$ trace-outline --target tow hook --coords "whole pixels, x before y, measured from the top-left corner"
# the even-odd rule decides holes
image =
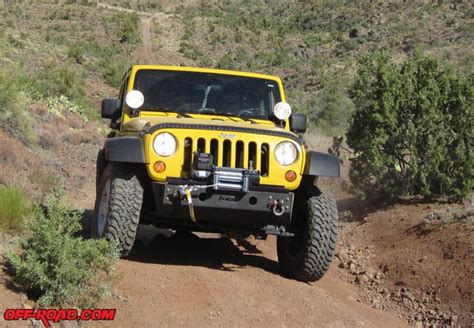
[[[284,205],[284,201],[282,200],[270,200],[268,206],[272,211],[272,213],[276,216],[281,216],[284,214],[285,210]]]

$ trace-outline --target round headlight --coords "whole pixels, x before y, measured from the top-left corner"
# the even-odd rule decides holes
[[[288,118],[291,114],[292,110],[290,105],[286,102],[278,102],[274,107],[274,115],[280,120],[284,120]]]
[[[286,142],[282,142],[277,145],[274,152],[275,158],[278,163],[283,166],[287,166],[293,164],[296,160],[298,156],[298,150],[294,144],[290,142],[284,141]]]
[[[175,152],[177,147],[177,143],[176,140],[172,134],[165,132],[161,133],[156,136],[153,142],[153,148],[156,153],[160,156],[166,157],[171,155]]]

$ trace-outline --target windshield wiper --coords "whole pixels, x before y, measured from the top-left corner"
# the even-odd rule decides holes
[[[256,124],[258,123],[250,118],[241,116],[237,116],[240,118],[246,121],[251,123],[252,124]]]
[[[235,122],[240,122],[234,118],[239,118],[245,121],[249,122],[253,124],[256,124],[257,122],[247,117],[245,117],[239,116],[233,113],[225,112],[215,112],[211,113],[202,113],[200,114],[205,114],[219,116],[224,116]]]
[[[183,111],[176,111],[176,112],[178,116],[178,117],[191,118],[193,117],[187,113]]]

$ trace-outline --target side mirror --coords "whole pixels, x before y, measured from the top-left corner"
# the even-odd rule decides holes
[[[304,114],[295,114],[297,113],[290,115],[290,130],[296,133],[305,133],[307,129],[307,116]]]
[[[106,119],[110,119],[113,120],[119,118],[121,114],[120,111],[119,105],[120,103],[118,99],[104,99],[102,100],[101,111],[101,117]]]

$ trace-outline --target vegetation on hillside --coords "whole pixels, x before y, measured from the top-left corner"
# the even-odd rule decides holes
[[[438,196],[443,195],[458,199],[465,197],[474,187],[474,74],[466,75],[451,66],[443,67],[434,59],[416,54],[399,64],[394,63],[387,54],[378,53],[361,58],[355,81],[349,90],[355,106],[347,136],[348,144],[354,151],[351,167],[350,176],[354,186],[369,196],[376,195],[394,198],[406,195]]]
[[[131,53],[140,39],[138,32],[138,15],[130,13],[101,11],[91,3],[84,1],[81,5],[72,3],[52,4],[43,3],[11,4],[0,7],[0,45],[0,76],[7,76],[8,80],[2,79],[2,87],[8,83],[10,92],[0,99],[0,120],[5,127],[5,119],[14,109],[19,122],[8,129],[22,133],[27,142],[35,139],[28,134],[28,121],[22,118],[29,102],[44,101],[65,96],[75,107],[79,107],[87,118],[98,118],[96,107],[101,96],[110,92],[118,85],[120,79],[131,64]]]
[[[73,143],[91,139],[76,137],[74,132],[84,126],[77,118],[84,122],[98,119],[99,99],[118,93],[115,88],[131,63],[131,55],[140,40],[138,29],[138,15],[131,13],[101,10],[94,4],[88,1],[75,2],[69,1],[58,3],[6,3],[0,7],[0,108],[1,147],[0,154],[3,159],[0,163],[0,185],[20,188],[28,199],[41,202],[55,187],[61,189],[59,176],[64,174],[45,152],[54,151],[58,144],[65,141]],[[58,123],[65,118],[69,119],[67,125]],[[31,148],[36,155],[34,159],[28,152]],[[23,144],[13,143],[9,136]],[[57,140],[61,136],[66,136],[68,140]]]
[[[80,219],[82,214],[67,206],[58,198],[52,197],[44,208],[35,208],[35,220],[29,221],[28,225],[30,232],[20,241],[18,249],[12,250],[7,256],[7,260],[13,271],[15,282],[31,293],[37,296],[39,305],[45,307],[55,306],[62,307],[91,308],[107,293],[113,274],[113,265],[119,258],[118,248],[115,244],[102,239],[85,239],[76,235],[81,229]]]
[[[362,54],[382,48],[398,60],[418,49],[438,58],[447,58],[458,64],[462,70],[472,71],[474,62],[472,40],[474,36],[473,24],[474,8],[470,3],[439,1],[435,3],[363,0],[365,1],[293,1],[222,1],[200,2],[194,5],[184,4],[177,9],[185,29],[181,42],[181,52],[187,57],[196,61],[198,65],[273,73],[284,78],[290,101],[298,111],[308,113],[311,119],[311,124],[330,135],[343,135],[346,128],[347,111],[351,109],[347,95],[347,89],[354,77],[357,58]]]
[[[113,266],[118,257],[117,246],[104,240],[87,240],[77,236],[82,228],[80,222],[81,214],[54,198],[45,206],[30,205],[43,202],[49,194],[63,187],[63,178],[70,182],[79,172],[72,170],[61,159],[61,146],[81,148],[84,143],[95,143],[99,133],[90,128],[86,135],[82,131],[87,122],[98,118],[99,99],[116,93],[115,87],[131,62],[129,58],[139,40],[137,14],[101,11],[84,0],[79,4],[70,1],[59,3],[11,3],[0,6],[0,122],[0,232],[14,233],[21,230],[21,241],[7,256],[16,283],[38,298],[40,306],[50,306],[86,308],[95,305],[107,290],[112,277]],[[72,151],[68,156],[70,163],[78,159]],[[72,188],[78,189],[74,182]]]

